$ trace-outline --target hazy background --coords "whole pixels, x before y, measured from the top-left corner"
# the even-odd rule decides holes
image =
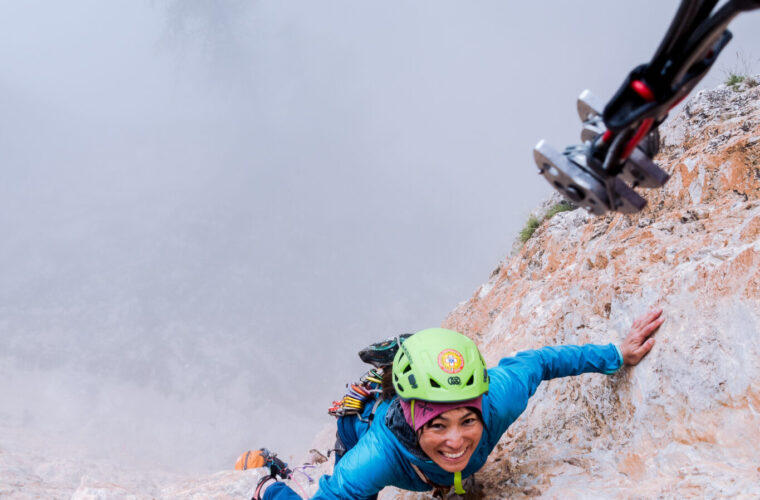
[[[532,162],[532,146],[543,137],[559,148],[578,141],[577,94],[588,87],[606,101],[634,65],[649,60],[676,9],[678,1],[609,2],[399,1],[63,1],[0,2],[0,424],[7,429],[24,427],[129,462],[196,470],[228,469],[242,450],[266,446],[284,453],[306,450],[315,431],[332,421],[325,409],[363,368],[355,352],[371,341],[440,324],[447,312],[471,294],[509,250],[529,211],[551,191]],[[758,70],[760,16],[752,12],[731,25],[735,37],[703,85],[715,86],[729,70]]]

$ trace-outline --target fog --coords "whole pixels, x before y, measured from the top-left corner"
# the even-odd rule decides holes
[[[216,470],[231,467],[242,450],[264,446],[287,454],[307,449],[315,432],[332,422],[326,408],[363,369],[355,353],[368,342],[437,325],[458,302],[466,300],[510,249],[530,210],[551,191],[532,163],[532,146],[543,137],[559,148],[579,140],[575,98],[586,87],[607,100],[633,66],[650,59],[679,2],[508,2],[200,1],[89,1],[67,2],[3,2],[0,9],[0,425],[8,429],[24,427],[129,463],[185,470]],[[731,25],[735,37],[702,86],[715,86],[729,70],[758,70],[759,15],[748,14]]]

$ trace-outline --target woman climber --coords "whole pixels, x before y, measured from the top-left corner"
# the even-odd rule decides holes
[[[494,368],[486,369],[483,357],[472,340],[456,332],[438,328],[424,330],[409,337],[399,345],[392,364],[392,385],[396,393],[373,406],[371,423],[365,418],[346,419],[357,437],[355,442],[345,444],[348,449],[336,464],[332,475],[321,477],[315,499],[374,499],[383,487],[392,486],[411,491],[433,491],[440,497],[453,486],[457,494],[465,494],[462,481],[479,470],[506,430],[524,410],[541,381],[592,372],[612,374],[625,365],[634,366],[653,348],[654,340],[651,336],[664,321],[661,309],[655,309],[637,318],[622,344],[547,347],[525,351],[503,359]],[[301,498],[285,484],[267,476],[257,487],[253,500],[288,500]]]

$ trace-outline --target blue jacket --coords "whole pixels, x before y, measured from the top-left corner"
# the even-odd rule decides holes
[[[594,345],[549,347],[521,352],[514,356],[502,359],[496,367],[489,369],[490,381],[489,390],[482,401],[484,430],[479,444],[461,475],[466,478],[480,469],[503,434],[525,409],[529,399],[543,380],[594,372],[612,374],[624,364],[619,350],[613,343],[605,346]],[[395,400],[381,402],[377,409],[372,425],[357,423],[357,431],[361,437],[336,465],[332,475],[322,476],[315,499],[369,499],[387,485],[411,491],[427,491],[431,488],[422,481],[410,465],[414,464],[435,484],[454,485],[454,474],[444,471],[431,460],[422,458],[408,449],[390,429],[386,417],[389,409]],[[263,500],[295,500],[301,498],[283,483],[276,483],[266,490]]]

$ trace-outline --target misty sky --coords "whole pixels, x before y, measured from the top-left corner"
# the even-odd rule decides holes
[[[231,467],[240,451],[265,446],[288,453],[307,449],[314,432],[332,421],[325,409],[363,369],[355,352],[371,341],[440,324],[452,307],[470,296],[508,252],[527,215],[551,191],[532,163],[532,147],[543,137],[557,149],[578,141],[580,130],[574,99],[586,87],[606,101],[633,66],[649,60],[679,3],[675,1],[614,2],[394,1],[90,1],[0,3],[0,389],[0,425],[34,427],[81,442],[113,445],[133,459],[175,467],[171,457],[183,452],[189,467],[212,470]],[[713,87],[730,71],[760,71],[760,16],[753,12],[731,24],[735,37],[702,85]]]

